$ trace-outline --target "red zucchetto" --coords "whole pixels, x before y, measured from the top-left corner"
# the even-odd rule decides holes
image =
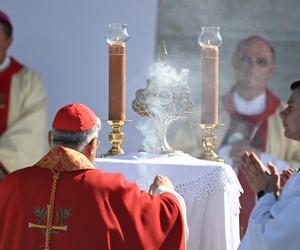
[[[97,118],[95,114],[90,108],[83,104],[79,103],[73,103],[67,105],[63,107],[57,112],[55,116],[52,124],[52,128],[59,130],[68,131],[85,131],[90,129],[94,127],[97,123]]]

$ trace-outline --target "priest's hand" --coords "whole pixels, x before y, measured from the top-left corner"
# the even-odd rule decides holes
[[[281,174],[280,175],[280,188],[282,189],[285,185],[289,178],[295,171],[296,170],[292,168],[288,168],[284,170],[283,170]]]
[[[267,167],[262,163],[255,153],[244,152],[241,157],[241,169],[248,180],[249,184],[254,192],[257,193],[260,191],[269,192],[273,192],[275,197],[279,198],[280,193],[281,189],[280,180],[280,176],[277,168],[270,162]]]
[[[168,189],[173,190],[174,190],[174,187],[172,183],[167,176],[157,175],[154,179],[154,180],[150,187],[149,193],[153,194],[154,192],[155,194],[156,189],[160,186],[162,185],[167,187]]]

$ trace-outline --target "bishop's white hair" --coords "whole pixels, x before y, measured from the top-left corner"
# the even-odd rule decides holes
[[[58,130],[54,128],[52,128],[51,133],[51,140],[54,145],[60,145],[62,146],[67,145],[75,149],[80,151],[89,143],[95,138],[98,138],[98,132],[100,131],[101,127],[101,121],[97,116],[97,121],[96,125],[92,128],[88,130],[84,131],[70,131]]]

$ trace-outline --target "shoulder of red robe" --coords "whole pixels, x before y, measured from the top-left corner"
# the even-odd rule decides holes
[[[60,109],[56,114],[52,124],[52,128],[59,130],[68,131],[86,131],[94,127],[97,123],[97,118],[94,112],[87,106],[83,104],[79,103],[73,103],[65,106]]]

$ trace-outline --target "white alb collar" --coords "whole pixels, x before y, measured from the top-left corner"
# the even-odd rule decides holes
[[[7,56],[6,56],[2,64],[0,64],[0,72],[2,72],[8,68],[10,64],[10,58]]]
[[[260,114],[265,110],[266,106],[266,92],[263,93],[253,99],[249,101],[244,99],[244,98],[235,91],[233,94],[233,99],[235,107],[238,112],[239,113],[245,115],[256,115]]]

